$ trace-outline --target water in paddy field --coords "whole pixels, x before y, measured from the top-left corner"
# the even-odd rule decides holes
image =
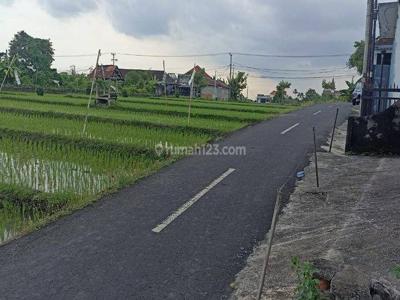
[[[66,161],[61,161],[22,157],[17,154],[0,152],[0,183],[20,186],[43,192],[52,193],[59,193],[66,192],[84,196],[98,194],[110,187],[113,183],[113,177],[94,172],[90,167]],[[10,205],[6,207],[0,207],[0,244],[14,237],[17,233],[17,229],[23,225],[40,218],[40,213],[29,213],[14,205]]]
[[[94,173],[90,167],[65,161],[57,161],[38,159],[33,158],[29,159],[23,159],[9,153],[0,152],[0,182],[2,183],[19,185],[40,191],[52,193],[59,192],[72,192],[75,194],[90,194],[95,195],[108,188],[112,184],[112,180],[109,176]]]

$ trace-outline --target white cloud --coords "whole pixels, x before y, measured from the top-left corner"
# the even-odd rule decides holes
[[[97,4],[96,0],[73,1],[69,0],[38,0],[38,3],[52,15],[56,17],[66,18],[75,16],[79,14],[95,10],[97,8]]]
[[[351,53],[354,40],[362,39],[365,15],[365,2],[357,0],[230,0],[188,0],[184,1],[172,0],[80,0],[24,0],[14,1],[14,5],[10,7],[11,0],[0,0],[0,4],[9,6],[2,7],[2,29],[0,33],[0,47],[5,48],[15,32],[23,29],[35,36],[52,39],[57,54],[95,53],[99,47],[105,52],[111,51],[150,54],[171,54],[217,52],[243,52],[285,54]],[[346,58],[324,59],[265,59],[234,56],[234,60],[237,64],[276,69],[323,68],[345,66]],[[220,56],[207,58],[167,59],[167,66],[171,71],[182,72],[191,67],[195,63],[206,65],[220,66],[229,64],[229,56]],[[153,68],[162,68],[162,58],[147,59],[124,56],[119,56],[119,64],[128,67]],[[268,80],[253,78],[250,81],[250,92],[253,96],[258,92],[270,92],[278,79]],[[82,68],[93,64],[92,58],[61,59],[57,58],[55,63],[57,67],[66,68],[70,65],[74,64]],[[293,80],[293,86],[302,91],[308,87],[319,88],[321,80]],[[300,74],[284,73],[266,73],[272,76],[291,76]],[[227,75],[227,70],[219,69],[220,75]],[[111,57],[103,57],[104,63],[108,63]],[[210,67],[210,73],[215,72]]]

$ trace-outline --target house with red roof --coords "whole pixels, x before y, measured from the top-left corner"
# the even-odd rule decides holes
[[[96,72],[96,79],[108,80],[112,81],[121,82],[125,81],[127,74],[132,71],[137,72],[147,72],[157,83],[155,94],[158,96],[164,95],[166,86],[167,95],[174,95],[177,88],[181,96],[190,96],[190,85],[189,83],[194,69],[198,73],[203,73],[205,79],[206,85],[200,89],[195,88],[195,94],[199,97],[206,99],[228,100],[230,95],[230,90],[228,85],[221,80],[212,77],[203,70],[200,66],[196,66],[184,74],[180,74],[177,76],[174,74],[170,74],[163,71],[157,70],[122,69],[115,65],[98,65]],[[93,78],[94,70],[92,70],[88,77]]]
[[[130,69],[122,69],[115,65],[98,65],[96,73],[96,79],[115,81],[121,82],[125,81],[126,77],[129,72],[144,72],[150,75],[152,79],[156,81],[157,83],[155,94],[158,96],[164,95],[166,86],[167,95],[172,95],[175,93],[176,83],[176,79],[172,75],[160,70],[152,70]],[[92,70],[89,75],[90,78],[93,78],[94,70]]]
[[[230,96],[230,88],[226,83],[221,80],[212,77],[203,70],[200,66],[197,65],[184,74],[178,76],[178,84],[179,90],[181,95],[186,96],[190,96],[190,90],[189,81],[194,70],[198,73],[203,72],[206,82],[206,86],[202,87],[200,91],[197,91],[197,95],[202,98],[207,99],[224,100],[228,100]]]

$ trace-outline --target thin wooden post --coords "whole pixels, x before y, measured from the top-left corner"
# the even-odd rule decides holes
[[[315,164],[316,174],[316,178],[317,188],[319,188],[319,182],[318,165],[317,148],[316,135],[316,131],[314,126],[313,128],[314,145],[314,150]]]
[[[268,245],[264,262],[260,281],[256,300],[260,300],[262,295],[264,284],[270,256],[274,236],[279,213],[281,204],[281,197],[282,187],[277,191],[277,195],[274,210],[272,222],[268,241]]]
[[[194,81],[196,69],[196,65],[194,65],[192,76],[190,82],[190,96],[189,100],[188,117],[188,126],[190,123],[191,111],[191,107],[192,101],[194,90]]]
[[[336,114],[333,127],[331,139],[330,143],[329,152],[331,152],[333,144],[333,141],[335,133],[337,121],[339,111],[339,107],[338,109],[337,107]]]
[[[163,73],[164,89],[164,95],[166,101],[167,95],[167,76],[166,71],[165,60],[163,60],[163,69],[164,75]]]
[[[98,52],[95,68],[93,72],[93,76],[92,80],[90,93],[88,102],[87,106],[87,110],[85,118],[84,125],[82,133],[82,135],[84,135],[86,131],[87,126],[88,116],[90,106],[92,98],[92,95],[95,83],[97,72],[98,65],[99,63],[99,59],[101,55],[101,49],[99,49]],[[97,89],[96,87],[96,91],[97,93]]]

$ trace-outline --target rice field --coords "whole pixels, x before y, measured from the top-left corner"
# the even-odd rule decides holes
[[[53,95],[37,96],[36,94],[4,92],[0,98],[0,243],[70,211],[84,206],[109,192],[114,191],[154,172],[180,158],[155,152],[156,145],[160,143],[178,146],[200,146],[228,133],[254,123],[297,109],[297,106],[270,105],[260,105],[248,103],[194,100],[192,104],[192,116],[189,124],[187,118],[188,100],[175,98],[162,99],[150,98],[119,98],[118,103],[110,107],[86,107],[88,98],[83,95]],[[83,133],[83,127],[86,114],[88,115],[87,129]]]

